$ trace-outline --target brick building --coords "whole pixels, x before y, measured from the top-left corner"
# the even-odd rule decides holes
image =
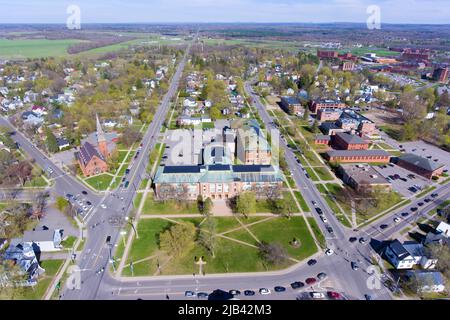
[[[288,113],[302,116],[304,113],[305,109],[301,104],[300,100],[299,99],[295,97],[294,97],[285,96],[281,97],[280,105],[283,110]]]
[[[156,198],[160,200],[173,199],[179,199],[196,200],[199,195],[205,198],[211,198],[212,200],[229,199],[234,197],[245,191],[254,191],[259,198],[267,197],[268,191],[272,188],[282,188],[283,184],[283,177],[282,173],[278,167],[267,165],[210,165],[208,166],[168,166],[159,168],[154,178]]]
[[[320,121],[335,121],[339,119],[341,117],[342,111],[341,109],[319,109],[317,113],[317,119]]]
[[[434,177],[438,177],[442,175],[444,170],[444,165],[440,164],[428,159],[419,156],[414,154],[405,154],[399,157],[397,161],[397,165],[415,173],[431,180]]]
[[[337,133],[336,135],[332,136],[332,141],[331,141],[333,148],[337,149],[338,150],[368,150],[369,146],[369,143],[365,140],[358,136],[346,133]]]
[[[312,113],[313,114],[317,114],[318,110],[323,109],[344,109],[347,107],[346,104],[339,101],[331,100],[316,100],[311,103],[310,109]]]
[[[271,163],[272,157],[272,152],[271,147],[265,136],[261,130],[259,124],[255,121],[248,121],[246,125],[245,125],[237,131],[237,144],[236,142],[237,151],[236,149],[237,157],[242,164],[249,165],[257,165],[255,164],[267,165]]]
[[[318,50],[317,53],[317,57],[321,59],[337,59],[339,55],[340,54],[336,51],[322,50]]]
[[[330,162],[345,163],[390,163],[391,155],[387,152],[383,150],[333,150],[329,151],[325,154],[326,159]]]
[[[373,167],[365,164],[360,164],[356,165],[350,164],[352,165],[341,165],[338,170],[338,175],[342,178],[343,182],[359,192],[367,192],[377,190],[388,192],[392,190],[392,186],[390,182],[376,171]]]

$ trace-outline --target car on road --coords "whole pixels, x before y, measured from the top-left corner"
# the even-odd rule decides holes
[[[318,281],[314,278],[309,278],[305,280],[306,284],[309,285],[313,285]]]
[[[426,203],[430,203],[432,200],[428,198],[423,201]]]
[[[332,227],[331,226],[327,226],[326,228],[328,232],[332,235],[334,234],[334,231]]]
[[[327,274],[325,273],[319,273],[317,277],[319,280],[325,280],[327,278]]]
[[[321,215],[321,219],[324,223],[328,223],[328,219],[326,217],[322,216]]]
[[[364,295],[364,296],[367,301],[373,300],[371,296],[367,294]]]
[[[92,206],[92,203],[90,201],[86,201],[86,205],[91,206]]]
[[[317,206],[317,202],[316,201],[312,201],[313,206]]]
[[[295,282],[291,284],[291,288],[295,290],[303,288],[306,285],[302,282],[298,281],[299,282]]]
[[[389,226],[386,224],[382,224],[380,227],[380,229],[384,230],[388,228]]]
[[[309,175],[310,174],[305,173],[307,174],[305,174],[306,178],[311,179]]]
[[[53,174],[54,172],[54,171],[50,166],[49,168],[48,166],[47,171],[49,174]]]
[[[360,238],[359,241],[360,244],[366,244],[367,242],[368,241],[364,238]]]
[[[107,236],[106,241],[107,244],[110,244],[111,240],[111,236]]]
[[[436,198],[440,195],[437,193],[435,193],[431,195],[432,198]]]
[[[124,186],[124,188],[128,188],[130,183],[131,182],[127,181]]]
[[[245,296],[254,296],[256,293],[252,290],[245,290],[244,293]]]
[[[323,215],[323,210],[320,208],[315,208],[316,212],[320,215]]]
[[[286,288],[281,286],[276,286],[274,289],[275,292],[280,293],[285,292],[286,290]]]
[[[399,223],[401,221],[400,218],[397,217],[393,219],[394,223]]]
[[[418,210],[418,208],[416,207],[414,207],[412,208],[411,209],[412,212],[417,212]]]
[[[424,204],[425,203],[421,202],[419,203],[418,204],[419,208],[420,207],[424,206]]]
[[[261,288],[259,291],[260,294],[263,295],[269,295],[271,294],[271,290],[270,290],[266,288]]]
[[[404,218],[409,216],[409,213],[405,212],[404,211],[401,215],[403,218],[404,216]]]
[[[196,296],[194,292],[192,291],[186,291],[185,293],[185,297],[195,297]]]
[[[350,243],[353,243],[357,241],[358,239],[355,237],[351,237],[349,240]]]
[[[336,300],[341,299],[341,295],[337,292],[336,292],[331,291],[327,292],[328,297],[331,299]]]
[[[229,293],[230,294],[234,296],[238,296],[242,294],[241,293],[239,290],[230,290]]]
[[[360,270],[359,269],[359,267],[357,263],[355,262],[351,262],[351,266],[354,271]]]
[[[326,255],[328,256],[332,256],[334,253],[335,252],[331,249],[327,249],[325,252]]]
[[[315,266],[313,265],[317,264],[317,260],[313,259],[310,260],[306,263],[310,266]]]
[[[209,294],[204,292],[199,292],[197,295],[198,298],[208,298],[209,296]]]
[[[83,196],[84,195],[88,195],[88,192],[86,191],[82,191]]]

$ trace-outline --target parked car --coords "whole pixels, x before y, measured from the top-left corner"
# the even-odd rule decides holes
[[[208,298],[209,296],[209,294],[204,292],[199,292],[197,295],[198,298]]]
[[[281,286],[276,286],[274,289],[275,292],[280,293],[285,292],[286,290],[286,288]]]
[[[341,299],[341,295],[340,294],[336,292],[330,291],[331,292],[327,292],[328,297],[331,299],[336,300]]]
[[[238,296],[242,294],[241,293],[239,290],[230,290],[229,293],[234,296]]]
[[[332,256],[334,253],[335,252],[331,249],[327,249],[325,252],[326,255],[328,256]]]
[[[351,262],[351,266],[354,271],[360,270],[359,269],[359,267],[357,263],[355,262]]]
[[[409,215],[409,213],[405,212],[400,215],[403,217],[408,217]]]
[[[353,243],[357,241],[358,239],[355,237],[351,237],[349,240],[349,242]]]
[[[325,273],[322,273],[318,274],[317,278],[320,280],[325,280],[327,278],[327,274]]]
[[[313,285],[318,281],[314,278],[309,278],[305,280],[306,284],[309,285]]]
[[[419,208],[420,207],[424,206],[424,204],[425,203],[421,202],[419,203],[418,204]]]
[[[395,217],[393,221],[396,223],[399,223],[401,221],[400,218],[396,217],[396,219]]]
[[[311,292],[310,294],[311,298],[316,299],[325,299],[325,295],[324,293],[316,292]]]
[[[303,288],[306,285],[302,282],[295,282],[291,284],[291,288],[295,290]]]
[[[83,196],[84,195],[88,195],[88,192],[86,191],[82,191]]]
[[[245,296],[254,296],[255,294],[255,292],[251,290],[245,290],[244,293]]]
[[[384,230],[388,228],[389,226],[386,224],[382,224],[380,227],[380,229]]]
[[[315,259],[310,259],[312,260],[309,260],[307,264],[310,266],[313,266],[318,263],[317,262]]]
[[[271,290],[270,290],[266,288],[261,288],[259,291],[260,294],[263,295],[269,295],[271,294]]]
[[[185,297],[195,297],[195,293],[191,291],[186,291],[185,293]]]
[[[328,219],[326,217],[322,216],[321,215],[321,219],[324,223],[328,223]]]

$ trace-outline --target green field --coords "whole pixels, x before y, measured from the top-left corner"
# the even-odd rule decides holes
[[[199,269],[194,261],[194,257],[204,256],[207,263],[204,268],[206,274],[236,272],[257,272],[282,269],[292,265],[294,261],[287,261],[283,265],[275,266],[266,265],[260,257],[256,246],[258,242],[247,230],[241,226],[235,217],[227,218],[214,218],[217,223],[217,232],[215,256],[210,256],[203,247],[196,243],[193,249],[179,257],[171,257],[159,249],[159,234],[175,223],[181,223],[192,222],[200,229],[202,218],[186,219],[177,219],[173,222],[161,219],[145,219],[140,221],[138,227],[139,239],[135,239],[122,274],[128,277],[132,275],[129,263],[133,261],[133,276],[157,275],[157,264],[161,265],[161,275],[177,275],[198,273]],[[274,218],[266,219],[258,217],[251,217],[240,221],[257,237],[258,241],[263,241],[280,244],[286,251],[291,258],[304,259],[315,253],[317,249],[313,239],[307,228],[305,220],[301,217],[288,218]],[[295,238],[300,242],[300,247],[291,247],[291,241]],[[219,236],[224,232],[227,238]],[[118,250],[119,253],[124,250]]]
[[[143,209],[142,214],[147,215],[159,215],[182,214],[199,214],[198,206],[196,201],[186,201],[182,203],[177,203],[179,202],[171,200],[169,201],[155,201],[152,195],[150,194],[145,201]]]
[[[112,176],[108,174],[103,174],[101,175],[86,179],[85,182],[89,185],[94,189],[100,191],[106,191],[113,179],[113,176]]]
[[[53,56],[52,57],[64,56],[68,55],[67,48],[71,45],[82,42],[78,40],[51,40],[41,39],[19,40],[14,40],[0,39],[0,58],[13,59],[19,59],[36,58]]]

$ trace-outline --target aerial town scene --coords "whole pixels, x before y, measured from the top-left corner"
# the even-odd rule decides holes
[[[278,300],[449,300],[450,285],[450,3],[446,1],[365,1],[254,0],[220,1],[72,1],[19,1],[2,1],[0,16],[0,300],[177,300],[187,304],[180,314],[190,314],[188,303],[215,300],[273,301]]]

